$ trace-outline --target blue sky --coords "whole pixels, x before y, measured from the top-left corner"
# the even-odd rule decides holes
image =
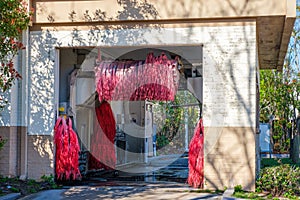
[[[291,61],[291,64],[296,71],[299,72],[300,72],[300,12],[298,9],[297,12],[297,18],[294,25],[294,31],[295,29],[294,36],[292,33],[292,37],[291,37],[288,51],[287,58],[288,59]],[[297,5],[300,5],[300,0],[297,0]]]

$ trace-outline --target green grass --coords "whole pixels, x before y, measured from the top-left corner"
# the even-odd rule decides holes
[[[204,193],[217,194],[221,194],[225,191],[221,190],[217,190],[219,189],[216,190],[202,189],[201,189],[196,189],[192,190],[184,190],[179,192],[190,193]],[[167,190],[167,192],[177,192],[174,190]]]
[[[233,195],[234,197],[239,198],[250,199],[261,200],[265,200],[266,198],[260,196],[256,193],[252,192],[248,192],[240,191],[239,192],[235,192]]]
[[[10,188],[11,191],[17,193],[21,191],[17,188],[13,187]]]

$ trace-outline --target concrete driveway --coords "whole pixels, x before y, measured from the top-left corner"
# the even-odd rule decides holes
[[[90,200],[99,199],[104,200],[108,199],[137,200],[166,200],[175,199],[179,200],[212,199],[222,199],[222,194],[199,193],[197,189],[190,188],[188,185],[179,183],[165,182],[145,183],[147,182],[128,183],[124,182],[117,185],[116,184],[110,185],[106,183],[105,185],[76,186],[58,190],[51,190],[40,192],[20,199],[23,200],[51,200],[55,199]]]

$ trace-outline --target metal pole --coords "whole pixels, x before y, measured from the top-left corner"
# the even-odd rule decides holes
[[[184,112],[185,112],[184,114],[185,118],[184,122],[185,120],[185,151],[188,151],[188,144],[189,146],[188,141],[188,131],[189,133],[188,126],[188,107],[186,108],[184,108]],[[187,91],[184,91],[184,95],[185,99],[185,101],[187,97],[186,92]]]

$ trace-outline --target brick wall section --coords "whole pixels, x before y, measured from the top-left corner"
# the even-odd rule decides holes
[[[26,133],[27,128],[23,127],[11,126],[13,127],[0,127],[0,134],[2,138],[7,139],[7,141],[3,148],[0,152],[0,174],[4,176],[11,177],[18,176],[22,174],[23,173],[24,175],[25,164],[24,160],[25,150],[25,140],[23,139]]]
[[[23,127],[0,127],[0,134],[3,138],[7,139],[7,143],[5,144],[3,148],[0,152],[0,175],[7,177],[14,177],[22,175],[25,175],[25,156],[26,152],[25,147],[25,140],[27,132],[27,128]],[[53,174],[53,140],[51,136],[28,136],[28,178],[39,179],[42,175],[46,175]]]
[[[0,127],[0,134],[2,138],[7,140],[6,144],[4,146],[0,152],[0,174],[4,176],[8,176],[9,174],[9,165],[10,151],[11,149],[9,139],[10,141],[10,127]]]
[[[49,175],[54,173],[53,162],[53,137],[49,135],[28,135],[28,178],[34,179],[38,179],[42,176],[45,175]]]
[[[19,154],[18,163],[18,174],[21,175],[26,175],[26,159],[27,153],[25,149],[26,149],[26,144],[27,128],[25,127],[19,127],[18,136],[19,145],[19,149],[18,156]]]
[[[17,163],[18,165],[17,158],[17,151],[18,147],[17,134],[17,127],[0,127],[0,134],[2,138],[7,140],[7,141],[3,148],[0,152],[0,174],[6,177],[12,177],[17,176]]]
[[[10,176],[14,176],[17,175],[17,171],[18,157],[17,153],[18,153],[18,133],[17,134],[18,128],[16,127],[10,127],[10,134],[9,138],[10,138],[8,142],[9,142],[9,165],[8,172]]]

